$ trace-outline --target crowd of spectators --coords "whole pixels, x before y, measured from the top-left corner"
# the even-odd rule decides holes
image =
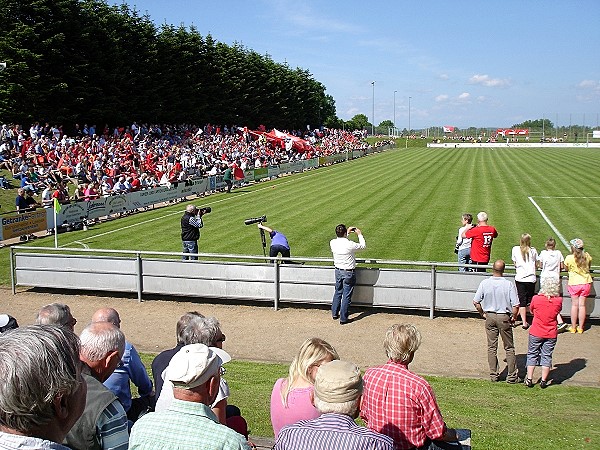
[[[211,125],[199,126],[187,124],[175,125],[140,124],[135,122],[128,126],[109,128],[76,124],[69,133],[62,126],[34,123],[27,131],[20,125],[2,125],[0,136],[0,169],[8,170],[17,186],[38,193],[49,187],[53,189],[49,198],[44,198],[46,207],[54,196],[61,202],[90,200],[98,197],[124,193],[204,176],[222,174],[229,166],[243,170],[369,148],[362,134],[333,129],[290,131],[289,135],[302,138],[311,144],[310,149],[296,149],[289,138],[273,139],[266,134],[264,126],[253,132],[246,127]],[[75,185],[75,192],[69,196],[67,186],[68,181]],[[3,188],[11,187],[7,176],[0,183]]]
[[[42,307],[34,324],[20,328],[10,316],[0,315],[3,327],[0,336],[0,365],[6,378],[0,387],[0,440],[4,449],[28,448],[67,449],[106,450],[192,448],[238,450],[256,448],[248,438],[248,425],[239,408],[228,403],[229,387],[223,377],[226,372],[224,365],[232,359],[223,349],[225,336],[217,319],[194,312],[185,313],[177,322],[177,346],[158,355],[151,366],[157,388],[155,392],[142,362],[120,328],[121,320],[117,311],[110,307],[97,310],[78,338],[72,329],[77,322],[67,305],[55,303]],[[395,448],[444,449],[463,449],[458,431],[446,426],[430,386],[425,380],[407,369],[422,339],[414,326],[395,324],[387,330],[384,343],[388,364],[368,369],[363,378],[359,367],[349,361],[342,361],[333,347],[320,338],[307,339],[292,363],[288,378],[276,381],[271,399],[271,417],[275,433],[275,449],[284,450],[346,448],[350,449],[391,450]],[[137,370],[143,373],[138,385],[139,399],[132,399],[129,381]],[[134,401],[145,398],[144,407],[131,414]],[[360,415],[366,421],[366,427],[357,425],[353,420]],[[394,394],[386,400],[387,389]]]

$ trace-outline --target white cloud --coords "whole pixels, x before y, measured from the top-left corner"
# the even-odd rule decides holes
[[[505,87],[510,86],[511,83],[508,79],[492,78],[487,74],[483,75],[476,74],[469,79],[469,84],[479,84],[488,87]]]
[[[449,98],[449,96],[445,94],[442,94],[435,97],[435,101],[438,102],[443,102],[448,100]]]
[[[444,73],[439,75],[439,79],[444,80],[448,80],[449,78],[449,76],[448,75]]]
[[[593,102],[597,101],[600,97],[600,81],[592,80],[583,80],[576,85],[580,92],[576,95],[576,99],[581,102]]]
[[[307,32],[313,30],[317,30],[328,33],[332,32],[356,34],[362,31],[362,27],[354,24],[342,21],[335,17],[326,17],[321,13],[308,5],[288,0],[273,0],[270,7],[275,16],[282,20],[284,17],[286,22],[296,25],[299,29]]]
[[[360,113],[361,113],[361,111],[360,109],[355,107],[351,107],[346,110],[346,116],[350,118],[351,118]]]
[[[461,101],[465,101],[469,100],[470,96],[470,93],[464,92],[465,93],[461,93],[458,97],[458,100]]]
[[[581,82],[577,84],[577,87],[584,89],[588,89],[595,90],[600,89],[600,83],[599,81],[591,80],[582,80]]]

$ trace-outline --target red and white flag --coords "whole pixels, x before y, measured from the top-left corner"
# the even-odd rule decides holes
[[[443,126],[443,132],[446,133],[450,133],[454,132],[456,127],[454,126]]]

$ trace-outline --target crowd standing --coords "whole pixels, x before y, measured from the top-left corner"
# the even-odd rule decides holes
[[[552,355],[559,332],[584,333],[586,314],[586,299],[590,294],[593,281],[591,274],[591,256],[584,249],[584,241],[577,237],[568,242],[572,253],[565,258],[556,247],[556,240],[551,237],[546,240],[544,250],[538,253],[531,243],[531,234],[523,233],[517,246],[512,247],[511,257],[515,270],[514,283],[504,276],[505,262],[501,259],[496,260],[492,267],[492,276],[481,281],[473,300],[475,308],[485,320],[489,371],[491,382],[500,381],[500,367],[497,354],[498,340],[501,339],[506,355],[507,370],[506,381],[511,384],[523,381],[527,387],[534,387],[533,374],[536,366],[542,366],[540,386],[545,389],[549,383],[548,377],[552,366]],[[488,215],[483,211],[477,214],[478,225],[470,224],[471,214],[462,214],[462,225],[458,232],[455,245],[460,271],[485,272],[484,268],[474,267],[470,265],[483,265],[489,262],[492,242],[498,235],[496,229],[488,225]],[[519,376],[516,364],[513,330],[519,323],[524,330],[530,330],[527,357],[527,372],[523,380]],[[562,317],[562,300],[560,274],[564,270],[568,271],[568,292],[571,298],[571,326],[567,325]],[[536,273],[540,269],[538,296],[535,291],[538,280]],[[534,317],[531,325],[528,319],[528,313]]]

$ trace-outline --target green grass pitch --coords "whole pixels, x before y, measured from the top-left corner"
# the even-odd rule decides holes
[[[500,235],[493,245],[492,258],[510,259],[511,246],[518,245],[521,233],[530,232],[534,246],[542,250],[546,237],[557,236],[528,197],[532,197],[558,231],[568,240],[576,236],[584,240],[588,251],[599,258],[597,220],[600,216],[600,151],[595,149],[505,149],[496,148],[442,149],[415,148],[407,150],[399,149],[235,190],[230,194],[217,194],[192,202],[213,208],[213,212],[206,216],[200,244],[200,252],[257,255],[263,253],[257,226],[244,226],[244,219],[267,214],[268,225],[288,235],[293,255],[329,257],[328,241],[334,236],[334,228],[339,223],[361,227],[369,247],[360,256],[382,259],[432,261],[454,261],[453,245],[462,212],[487,211],[492,225],[498,229]],[[96,226],[86,232],[59,235],[60,246],[140,250],[181,251],[179,219],[184,205],[180,204]],[[568,250],[559,243],[558,248],[566,254]]]

